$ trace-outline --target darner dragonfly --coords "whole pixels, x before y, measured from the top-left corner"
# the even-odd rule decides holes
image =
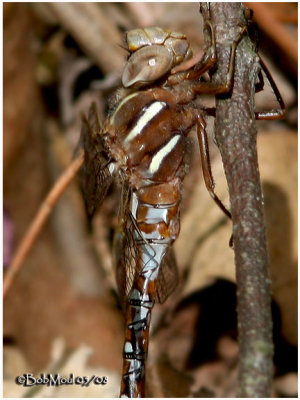
[[[198,95],[227,93],[232,84],[236,46],[245,32],[245,27],[232,45],[226,83],[218,84],[198,79],[216,63],[216,46],[213,26],[209,21],[206,26],[210,34],[211,42],[201,61],[190,69],[172,74],[172,68],[191,57],[192,52],[185,35],[155,27],[128,31],[126,38],[127,48],[130,54],[122,76],[123,88],[117,93],[115,102],[103,126],[99,123],[95,106],[91,107],[88,118],[84,120],[81,136],[82,144],[85,150],[85,161],[82,171],[83,190],[88,211],[91,216],[100,205],[113,179],[117,179],[122,187],[119,217],[119,227],[115,236],[115,250],[118,287],[124,308],[126,326],[123,356],[124,360],[121,388],[121,397],[145,397],[145,364],[148,348],[151,311],[156,301],[163,302],[176,286],[177,276],[175,260],[172,250],[172,245],[178,236],[180,228],[179,211],[183,178],[185,173],[186,138],[192,127],[196,124],[200,150],[204,180],[210,194],[225,214],[230,218],[230,213],[216,196],[211,172],[205,126],[205,114],[214,115],[214,109],[206,110],[197,108],[192,102]],[[277,118],[280,114],[279,110],[255,115],[261,119]],[[271,77],[266,69],[267,74],[281,107],[283,102]]]

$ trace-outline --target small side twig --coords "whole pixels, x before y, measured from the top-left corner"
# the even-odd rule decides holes
[[[229,189],[233,227],[233,234],[236,269],[239,355],[239,397],[269,397],[273,373],[273,363],[272,324],[270,302],[270,282],[268,274],[268,259],[263,212],[263,201],[258,166],[256,144],[256,128],[254,110],[254,103],[255,85],[259,68],[259,59],[254,50],[254,45],[246,35],[238,46],[236,53],[234,80],[232,90],[227,96],[217,96],[216,104],[215,137],[221,153]],[[211,78],[216,82],[225,80],[228,69],[231,44],[238,36],[243,26],[247,23],[244,14],[244,6],[240,3],[218,3],[210,3],[210,15],[216,31],[217,51],[217,68]],[[202,12],[205,19],[209,18],[207,3],[203,3]]]
[[[4,277],[3,288],[3,298],[6,295],[12,283],[15,276],[20,269],[25,259],[33,245],[47,219],[51,212],[53,207],[64,192],[67,187],[71,182],[83,164],[84,158],[83,149],[79,154],[56,182],[44,201],[27,231],[19,246],[7,271]]]

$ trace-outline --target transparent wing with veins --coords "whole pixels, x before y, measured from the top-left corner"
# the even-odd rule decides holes
[[[170,247],[167,252],[163,260],[163,263],[159,273],[158,278],[156,296],[156,301],[160,303],[164,303],[177,286],[178,282],[178,270],[174,251],[172,247]]]
[[[127,298],[133,284],[134,280],[138,275],[140,271],[142,263],[141,262],[141,255],[138,248],[137,243],[136,229],[133,223],[130,211],[130,189],[124,181],[122,188],[121,199],[119,211],[119,224],[114,237],[114,263],[116,270],[117,283],[121,304],[124,312],[127,302]]]
[[[98,117],[98,115],[95,102],[90,107],[88,118],[83,117],[79,147],[83,148],[85,153],[85,158],[84,163],[80,171],[80,178],[83,195],[89,217],[91,218],[103,201],[110,186],[113,180],[112,169],[113,165],[103,141],[102,130]]]
[[[117,282],[120,298],[123,309],[125,308],[129,294],[135,281],[138,277],[143,266],[142,261],[142,255],[140,249],[139,243],[147,241],[141,235],[137,228],[137,223],[131,213],[129,208],[130,200],[130,189],[124,183],[122,191],[119,218],[119,226],[115,235],[114,244],[114,250]],[[170,247],[165,256],[161,265],[157,283],[156,296],[155,300],[160,303],[164,302],[177,286],[178,280],[177,266],[173,249]],[[153,247],[153,258],[155,254]],[[150,247],[152,243],[148,243]]]

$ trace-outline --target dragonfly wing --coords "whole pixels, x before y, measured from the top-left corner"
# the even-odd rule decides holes
[[[129,187],[125,183],[122,188],[122,193],[119,214],[119,226],[115,234],[114,241],[114,258],[115,256],[114,264],[116,268],[116,275],[119,294],[123,307],[126,306],[128,296],[132,288],[134,280],[138,275],[142,264],[140,259],[141,255],[137,245],[136,240],[138,233],[132,219],[129,208],[130,194],[131,192]]]
[[[169,296],[175,289],[178,283],[178,271],[175,254],[173,248],[169,248],[165,256],[158,276],[158,280],[156,292],[156,301],[160,303],[164,303]]]
[[[84,149],[85,155],[85,160],[80,172],[81,185],[84,199],[89,217],[91,218],[104,199],[107,192],[112,182],[113,177],[109,169],[111,160],[109,156],[103,140],[102,131],[95,103],[93,103],[90,108],[88,118],[84,117],[83,118],[80,141],[79,146]]]
[[[140,274],[142,266],[142,256],[140,248],[137,244],[138,240],[146,241],[142,237],[137,227],[137,223],[134,219],[130,211],[129,204],[131,192],[129,186],[123,184],[119,216],[119,227],[115,234],[114,243],[114,249],[117,283],[122,306],[126,305],[128,296],[132,288],[134,282]],[[178,275],[175,255],[173,249],[169,248],[163,260],[158,277],[156,299],[159,303],[163,303],[176,287],[178,282]]]

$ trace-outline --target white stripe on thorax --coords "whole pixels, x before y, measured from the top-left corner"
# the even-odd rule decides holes
[[[124,142],[128,142],[135,138],[136,136],[140,134],[145,126],[165,107],[166,103],[162,102],[156,101],[149,106],[138,120],[136,124],[133,129],[129,132]]]
[[[176,135],[162,148],[156,153],[152,159],[149,169],[150,173],[153,174],[157,172],[163,160],[173,149],[176,145],[180,138],[180,135]]]
[[[135,92],[125,97],[119,104],[115,110],[113,114],[110,119],[111,126],[112,125],[114,124],[114,119],[116,115],[122,106],[129,100],[138,95],[139,95],[139,92]]]

